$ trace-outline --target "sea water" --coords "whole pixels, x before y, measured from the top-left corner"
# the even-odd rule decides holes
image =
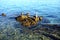
[[[26,35],[24,34],[19,35],[21,34],[19,33],[22,32],[23,33],[25,29],[25,31],[29,30],[30,29],[23,28],[21,24],[20,26],[20,23],[15,20],[14,17],[18,17],[16,16],[20,15],[21,12],[25,13],[24,14],[28,12],[31,14],[29,15],[35,15],[36,12],[38,16],[43,16],[42,24],[43,23],[53,23],[51,24],[56,23],[60,24],[60,0],[0,0],[0,15],[3,13],[7,14],[6,15],[6,17],[0,16],[0,36],[1,34],[0,39],[3,39],[4,37],[4,40],[7,39],[5,38],[9,39],[13,39],[14,40],[13,38],[17,39],[16,40],[20,38],[19,37],[21,37],[21,39],[21,40],[24,39],[20,36],[22,36],[25,38],[27,37],[25,37]],[[28,36],[31,35],[32,37],[32,34],[28,34]],[[36,38],[37,40],[39,39],[37,38]],[[25,35],[24,37],[23,35]],[[12,36],[11,37],[11,35],[12,35]],[[7,37],[8,37],[9,38],[7,38]],[[28,39],[29,38],[27,38],[27,39]]]

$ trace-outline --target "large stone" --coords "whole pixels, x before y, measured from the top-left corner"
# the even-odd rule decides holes
[[[3,16],[6,16],[6,14],[4,13],[0,14]]]
[[[42,16],[41,18],[39,17],[35,17],[37,16],[30,17],[30,16],[27,12],[27,15],[23,15],[23,14],[17,17],[16,18],[17,21],[22,22],[20,23],[24,26],[28,26],[29,27],[33,25],[36,25],[41,19],[42,21]]]

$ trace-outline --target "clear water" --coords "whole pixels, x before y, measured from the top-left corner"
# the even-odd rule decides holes
[[[60,0],[0,0],[0,15],[1,15],[1,13],[5,13],[7,16],[5,17],[0,16],[0,38],[1,40],[7,40],[8,39],[8,40],[20,40],[21,39],[21,40],[25,40],[26,39],[26,40],[29,40],[30,39],[31,40],[32,39],[33,40],[34,39],[35,40],[35,39],[38,40],[38,35],[36,35],[31,33],[31,30],[22,27],[22,25],[20,25],[20,23],[16,21],[13,17],[15,17],[18,16],[21,12],[27,13],[26,12],[30,12],[30,15],[34,15],[36,12],[38,16],[43,16],[43,20],[42,20],[42,23],[52,23],[53,24],[53,23],[57,23],[60,24]],[[46,39],[46,40],[51,39],[47,37],[47,38],[45,36],[43,36],[44,37],[44,40]],[[26,31],[28,34],[26,35]],[[39,38],[41,35],[39,34]],[[27,30],[29,30],[28,32]],[[21,32],[23,32],[22,34]],[[12,19],[11,18],[12,17]],[[21,36],[23,36],[21,37]],[[35,36],[33,37],[33,36]],[[32,37],[30,38],[30,37]],[[24,38],[26,38],[24,39]],[[54,31],[54,30],[53,31]],[[59,32],[60,32],[60,31]],[[29,36],[29,37],[28,37]],[[37,37],[37,38],[36,38]]]
[[[20,14],[20,12],[25,12],[23,13],[30,12],[30,14],[34,14],[37,13],[37,15],[46,17],[52,22],[56,21],[57,24],[59,22],[60,23],[59,19],[60,21],[60,0],[52,0],[54,1],[50,0],[14,0],[16,1],[12,0],[7,1],[9,0],[0,0],[0,15],[2,13],[6,13],[7,15],[8,17],[8,15],[14,17],[12,16],[16,16]]]

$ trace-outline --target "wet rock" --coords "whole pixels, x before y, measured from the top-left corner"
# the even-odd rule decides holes
[[[42,21],[42,23],[50,23],[50,20],[46,18],[43,18]]]
[[[39,19],[41,22],[43,18],[43,16],[40,16]]]
[[[0,14],[3,16],[6,16],[6,14],[4,13]]]
[[[24,26],[28,26],[29,28],[31,23],[28,21],[23,21],[22,24]]]
[[[57,18],[57,16],[53,15],[49,15],[46,17]]]
[[[39,22],[37,21],[40,21],[42,20],[42,17],[38,17],[36,16],[30,17],[29,13],[28,13],[25,15],[22,14],[14,19],[18,20],[16,21],[22,22],[20,23],[24,26],[32,27],[30,26],[35,25]]]

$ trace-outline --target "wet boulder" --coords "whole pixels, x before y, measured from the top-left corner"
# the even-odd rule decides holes
[[[31,23],[28,21],[23,21],[22,24],[24,26],[28,26],[29,28]]]
[[[6,14],[4,13],[2,13],[1,16],[6,16]]]
[[[30,16],[28,12],[27,15],[22,14],[14,19],[16,19],[16,20],[20,22],[23,26],[31,27],[32,26],[37,25],[37,24],[41,19],[42,21],[42,17],[39,18],[39,17],[33,15],[33,17]]]
[[[55,18],[53,21],[52,19],[53,23],[60,23],[60,18]]]
[[[39,19],[41,22],[43,18],[43,16],[40,16]]]
[[[50,20],[46,18],[43,18],[42,21],[42,23],[50,23]]]

